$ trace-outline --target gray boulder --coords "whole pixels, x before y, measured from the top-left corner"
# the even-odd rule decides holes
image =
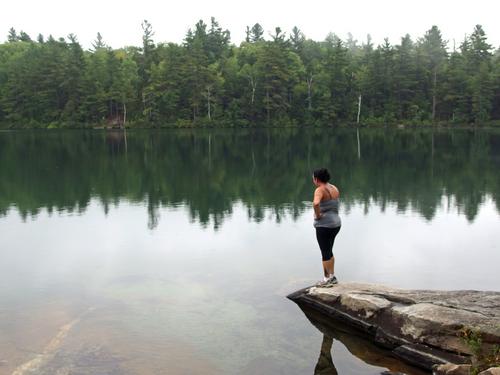
[[[309,287],[291,294],[287,297],[300,305],[314,309],[332,321],[343,323],[355,328],[377,344],[391,351],[398,357],[408,363],[430,371],[437,365],[448,363],[458,365],[470,363],[471,348],[463,338],[464,332],[472,330],[481,338],[483,350],[487,351],[500,344],[500,292],[405,290],[378,285],[354,283],[342,283],[330,288]]]

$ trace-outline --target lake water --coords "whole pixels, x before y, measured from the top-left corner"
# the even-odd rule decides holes
[[[259,130],[130,131],[126,133],[97,131],[46,131],[0,132],[0,374],[311,374],[322,369],[325,374],[380,374],[387,370],[420,374],[348,332],[326,330],[311,321],[285,296],[322,278],[320,254],[312,225],[312,169],[324,165],[332,170],[332,182],[340,188],[343,226],[335,244],[336,272],[340,281],[372,282],[407,288],[500,290],[500,132],[483,130],[314,130],[263,129]]]

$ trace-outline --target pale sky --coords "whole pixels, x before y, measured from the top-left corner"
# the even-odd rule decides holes
[[[154,42],[181,42],[188,28],[193,26],[199,19],[204,19],[207,24],[213,15],[224,29],[230,29],[232,43],[238,44],[245,38],[245,27],[259,22],[266,31],[266,39],[277,25],[288,33],[295,24],[305,33],[306,37],[316,40],[323,40],[330,31],[345,39],[350,31],[358,41],[364,41],[369,32],[376,44],[382,42],[384,37],[388,37],[392,44],[399,43],[400,37],[408,32],[414,40],[436,23],[452,49],[454,38],[458,47],[465,34],[470,34],[476,24],[481,24],[485,30],[490,44],[496,48],[500,47],[500,1],[490,0],[415,0],[411,1],[379,0],[337,1],[313,0],[251,0],[244,2],[225,0],[191,0],[169,1],[143,0],[139,1],[121,0],[89,0],[85,1],[51,0],[4,1],[0,8],[0,42],[5,42],[9,27],[26,31],[33,39],[40,33],[57,37],[74,33],[85,48],[89,48],[98,31],[102,34],[105,42],[114,48],[130,45],[140,46],[141,42],[141,23],[145,18],[151,23],[155,32]]]

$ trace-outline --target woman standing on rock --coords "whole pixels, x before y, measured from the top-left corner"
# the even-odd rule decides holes
[[[316,230],[316,236],[322,255],[322,263],[324,272],[324,276],[323,280],[317,283],[316,286],[327,287],[337,283],[337,279],[334,275],[334,258],[332,250],[335,238],[340,230],[341,222],[338,212],[339,204],[339,191],[337,187],[329,183],[330,175],[327,169],[323,168],[313,171],[313,182],[316,187],[314,194],[313,204],[314,212],[314,226]]]

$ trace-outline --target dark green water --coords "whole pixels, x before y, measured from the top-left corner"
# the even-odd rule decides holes
[[[120,132],[0,132],[0,374],[53,374],[57,372],[85,374],[313,374],[318,364],[334,374],[329,354],[338,374],[379,374],[387,369],[419,374],[349,333],[327,331],[311,323],[297,306],[284,298],[289,293],[321,278],[320,254],[315,242],[310,204],[312,194],[311,169],[325,165],[333,171],[333,182],[341,189],[343,226],[334,247],[339,280],[372,282],[407,288],[500,290],[500,133],[496,131],[330,130],[295,131],[275,129],[254,131],[128,131],[126,139]]]

